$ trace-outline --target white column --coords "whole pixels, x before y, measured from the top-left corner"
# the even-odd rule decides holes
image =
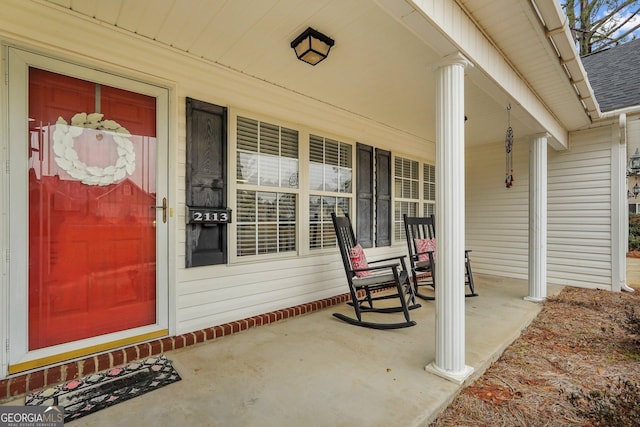
[[[613,128],[611,156],[611,225],[612,283],[612,290],[632,292],[635,290],[627,285],[626,262],[626,254],[628,250],[628,239],[629,235],[628,222],[628,200],[627,196],[628,184],[626,176],[627,166],[627,117],[625,113],[620,113],[618,123],[618,129]]]
[[[548,134],[541,134],[533,137],[530,142],[529,157],[530,161],[529,170],[529,245],[528,274],[529,278],[528,295],[524,299],[528,301],[541,302],[545,300],[547,295],[547,285],[546,281],[547,269],[547,144]]]
[[[435,301],[436,305],[436,351],[435,360],[426,366],[426,370],[452,381],[460,384],[473,372],[473,368],[465,365],[465,305],[464,264],[465,236],[465,184],[464,141],[464,68],[472,65],[465,57],[458,53],[447,57],[437,67],[436,124],[436,225],[437,249]]]

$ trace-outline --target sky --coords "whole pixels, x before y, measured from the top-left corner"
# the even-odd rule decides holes
[[[619,17],[620,22],[624,21],[626,18],[640,7],[640,0],[636,0],[634,3],[625,7]],[[621,35],[627,31],[640,23],[640,16],[636,15],[633,19],[626,23],[616,34]],[[606,8],[602,7],[598,16],[599,17],[606,15],[610,13]],[[636,38],[640,39],[640,27],[634,31]],[[566,4],[566,0],[558,0],[561,6],[563,6]],[[579,13],[577,8],[575,13]],[[577,7],[578,2],[576,2],[576,9]]]
[[[628,22],[617,34],[622,34],[640,23],[640,16],[636,15],[633,19]],[[625,8],[625,12],[627,12],[626,16],[624,15],[621,16],[621,21],[625,19],[633,11],[638,7],[638,3],[636,5]],[[640,38],[640,28],[634,31],[636,38]]]

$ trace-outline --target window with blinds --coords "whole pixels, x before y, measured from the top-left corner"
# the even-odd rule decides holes
[[[331,217],[331,213],[334,212],[340,217],[349,212],[349,207],[351,202],[351,198],[342,197],[320,196],[310,195],[310,202],[309,206],[310,210],[309,243],[310,249],[319,249],[332,247],[336,247],[336,239]]]
[[[412,216],[417,216],[420,198],[419,191],[420,178],[419,175],[419,162],[401,157],[395,157],[394,162],[394,208],[395,212],[394,219],[394,238],[397,240],[405,240],[405,234],[403,220],[403,213]]]
[[[435,214],[435,167],[436,166],[424,163],[423,166],[423,215],[426,216],[430,215]]]
[[[242,184],[249,184],[263,186],[286,188],[298,188],[298,131],[243,117],[238,117],[237,122],[237,183]]]
[[[310,249],[319,249],[332,247],[336,245],[335,235],[330,213],[335,212],[338,216],[349,212],[351,201],[353,172],[352,159],[352,145],[320,136],[310,135],[309,142],[309,154],[310,158],[309,173],[309,242]]]
[[[237,257],[253,255],[270,254],[296,251],[296,242],[297,194],[299,170],[298,139],[298,131],[243,117],[237,117],[237,206],[236,210],[237,232]],[[276,186],[278,191],[268,190]]]
[[[422,178],[420,175],[420,162],[400,157],[394,157],[394,237],[396,241],[406,240],[403,221],[403,215],[414,216],[427,216],[435,213],[435,166],[426,163],[422,165]],[[420,194],[420,188],[422,185],[422,194]]]
[[[394,163],[395,168],[394,173],[395,197],[398,199],[419,199],[419,162],[399,157],[396,157]]]

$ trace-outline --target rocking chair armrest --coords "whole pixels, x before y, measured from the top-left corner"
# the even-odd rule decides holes
[[[416,253],[413,257],[416,261],[420,255],[429,255],[430,258],[433,258],[433,256],[435,253],[435,251],[429,250],[430,251],[420,252]]]
[[[384,264],[386,265],[372,266],[368,267],[370,268],[356,269],[351,270],[352,272],[373,271],[388,269],[394,269],[398,268],[401,264]]]
[[[399,256],[391,257],[387,258],[370,261],[368,261],[369,264],[373,264],[376,263],[389,261],[394,260],[402,260],[407,256],[403,255],[401,255]]]
[[[388,258],[371,261],[370,260],[369,264],[374,264],[380,262],[396,260],[399,260],[402,267],[402,270],[405,271],[407,270],[405,261],[406,255],[398,255],[400,256],[390,257]]]

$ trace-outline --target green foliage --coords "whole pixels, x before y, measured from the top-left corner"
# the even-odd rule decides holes
[[[629,214],[629,251],[636,250],[640,250],[640,214]]]

